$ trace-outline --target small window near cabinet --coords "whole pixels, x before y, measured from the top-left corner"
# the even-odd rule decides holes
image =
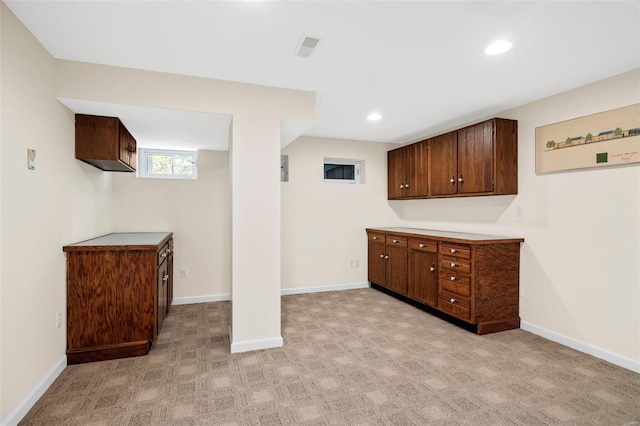
[[[324,158],[324,181],[327,182],[354,183],[360,183],[360,161],[354,160]]]
[[[138,155],[138,177],[145,178],[186,179],[197,179],[197,151],[181,151],[140,148]]]

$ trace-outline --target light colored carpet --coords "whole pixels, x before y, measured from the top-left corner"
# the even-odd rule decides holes
[[[148,356],[67,367],[20,424],[29,425],[304,425],[416,424],[451,425],[634,425],[640,420],[640,375],[517,329],[486,336],[477,336],[374,289],[286,296],[281,300],[284,348],[230,355],[228,338],[229,302],[174,306],[158,340]]]

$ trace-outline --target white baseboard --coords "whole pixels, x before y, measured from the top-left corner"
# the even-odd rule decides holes
[[[230,294],[220,294],[218,295],[195,296],[191,297],[179,297],[173,299],[172,305],[180,305],[200,303],[214,302],[223,301],[230,301]]]
[[[238,353],[266,349],[281,347],[283,346],[283,339],[280,335],[279,337],[260,339],[238,342],[231,342],[231,353]]]
[[[282,289],[280,294],[285,295],[300,294],[344,290],[356,289],[369,288],[371,283],[367,282],[361,282],[341,284],[335,284],[320,286],[315,286],[294,288]]]
[[[629,358],[595,346],[575,339],[549,330],[521,320],[520,328],[524,330],[569,347],[581,352],[588,354],[611,363],[638,373],[640,373],[640,361]]]
[[[24,417],[67,366],[67,358],[65,354],[45,375],[27,394],[0,422],[0,426],[16,426]]]
[[[312,293],[343,290],[370,288],[370,282],[355,282],[357,283],[335,284],[320,286],[315,286],[281,289],[281,295],[286,295]],[[173,299],[173,305],[180,305],[224,301],[230,301],[230,294],[220,294],[218,295],[195,296],[189,297],[178,297]]]

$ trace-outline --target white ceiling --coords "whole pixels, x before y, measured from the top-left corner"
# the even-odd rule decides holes
[[[629,70],[640,67],[640,1],[579,2],[535,1],[419,1],[415,2],[351,1],[205,1],[201,2],[167,1],[117,2],[4,1],[54,57],[74,60],[314,91],[318,94],[316,123],[305,131],[305,135],[390,142],[404,142]],[[305,34],[322,40],[310,59],[297,57],[293,52]],[[502,56],[484,56],[483,48],[500,37],[512,41],[513,49]],[[365,119],[371,111],[381,112],[383,119],[372,124]]]

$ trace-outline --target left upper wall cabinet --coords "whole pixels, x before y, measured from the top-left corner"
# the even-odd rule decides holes
[[[104,171],[136,172],[136,141],[117,117],[110,117],[76,114],[75,135],[75,155],[77,159],[92,165]]]

